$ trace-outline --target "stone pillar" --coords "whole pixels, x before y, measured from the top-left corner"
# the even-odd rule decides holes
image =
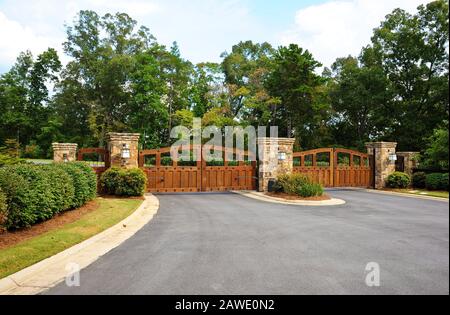
[[[259,170],[259,191],[263,192],[267,192],[269,187],[269,181],[275,179],[279,176],[285,174],[291,174],[293,171],[293,150],[295,139],[283,138],[258,138],[259,156],[260,163]]]
[[[108,151],[110,155],[111,167],[132,168],[136,168],[139,166],[138,163],[139,157],[138,146],[140,134],[130,133],[109,133],[107,138],[108,146]],[[129,151],[129,158],[123,158],[122,153],[124,149]]]
[[[391,142],[377,142],[373,143],[367,143],[366,145],[368,152],[369,156],[375,156],[374,161],[372,166],[375,170],[375,189],[381,189],[386,187],[386,181],[389,175],[390,175],[396,171],[396,165],[395,161],[391,161],[389,157],[393,154],[396,154],[397,143]]]
[[[398,151],[397,156],[405,158],[404,159],[404,172],[410,176],[414,175],[413,174],[414,169],[418,167],[418,162],[417,158],[420,154],[420,152],[399,152]]]
[[[53,150],[53,155],[54,153],[53,161],[56,163],[69,162],[73,162],[77,160],[76,156],[77,152],[77,148],[78,146],[77,144],[67,143],[54,143],[52,144]]]

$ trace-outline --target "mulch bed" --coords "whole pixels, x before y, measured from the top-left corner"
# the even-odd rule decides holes
[[[86,214],[96,210],[99,206],[98,202],[92,201],[82,207],[74,210],[64,212],[47,221],[34,225],[31,227],[15,231],[5,232],[0,232],[0,249],[4,249],[10,247],[19,243],[53,230],[57,229],[65,225],[76,221]]]
[[[298,196],[286,194],[287,193],[266,193],[266,195],[272,197],[279,198],[291,201],[324,201],[333,199],[329,196],[330,195],[325,194],[319,197],[317,197],[303,198]]]

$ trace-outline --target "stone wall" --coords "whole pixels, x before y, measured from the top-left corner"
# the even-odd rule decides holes
[[[65,143],[53,143],[52,145],[54,154],[53,161],[57,163],[68,162],[73,162],[77,160],[76,153],[77,155],[77,149],[78,145],[77,144]]]
[[[111,162],[111,167],[136,168],[138,167],[139,151],[138,145],[140,136],[140,134],[132,133],[109,133],[107,141],[108,143],[108,151],[110,152]],[[130,158],[122,158],[122,151],[125,147],[130,150]]]
[[[418,167],[418,163],[417,158],[420,154],[420,152],[399,152],[398,151],[397,156],[404,158],[404,172],[412,177],[414,169]]]
[[[396,166],[395,161],[391,161],[389,158],[391,154],[396,154],[397,143],[389,142],[376,142],[374,143],[367,143],[368,154],[375,157],[374,163],[373,167],[375,168],[375,189],[381,189],[386,187],[386,183],[388,176],[396,171]]]
[[[259,154],[259,158],[260,162],[259,167],[259,191],[265,192],[268,191],[269,185],[269,181],[275,179],[279,176],[285,174],[291,174],[293,171],[293,150],[295,139],[281,138],[258,138]],[[284,159],[279,159],[281,154]]]

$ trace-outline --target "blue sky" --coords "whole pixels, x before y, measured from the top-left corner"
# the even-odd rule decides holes
[[[267,41],[276,46],[296,43],[311,51],[317,60],[328,66],[337,58],[351,54],[356,55],[364,45],[369,43],[373,28],[377,27],[384,16],[398,6],[412,12],[419,5],[429,0],[243,0],[68,0],[0,0],[0,74],[9,69],[20,52],[28,49],[37,54],[49,47],[55,47],[59,52],[64,63],[69,60],[63,54],[61,43],[65,40],[64,23],[70,24],[77,11],[84,9],[90,9],[102,14],[107,13],[126,12],[140,23],[148,27],[161,43],[169,45],[174,41],[178,42],[184,57],[194,62],[209,61],[220,62],[220,54],[242,40]]]

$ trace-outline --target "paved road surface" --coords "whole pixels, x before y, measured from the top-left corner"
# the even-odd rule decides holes
[[[344,199],[349,203],[335,207],[306,207],[270,204],[233,194],[192,194],[160,195],[161,208],[156,218],[134,237],[81,272],[81,287],[69,289],[64,283],[50,290],[47,294],[242,294],[417,294],[449,294],[449,214],[448,203],[354,191],[337,190],[330,193],[335,197]],[[369,288],[365,283],[365,267],[370,262],[377,262],[381,268],[381,288]]]

